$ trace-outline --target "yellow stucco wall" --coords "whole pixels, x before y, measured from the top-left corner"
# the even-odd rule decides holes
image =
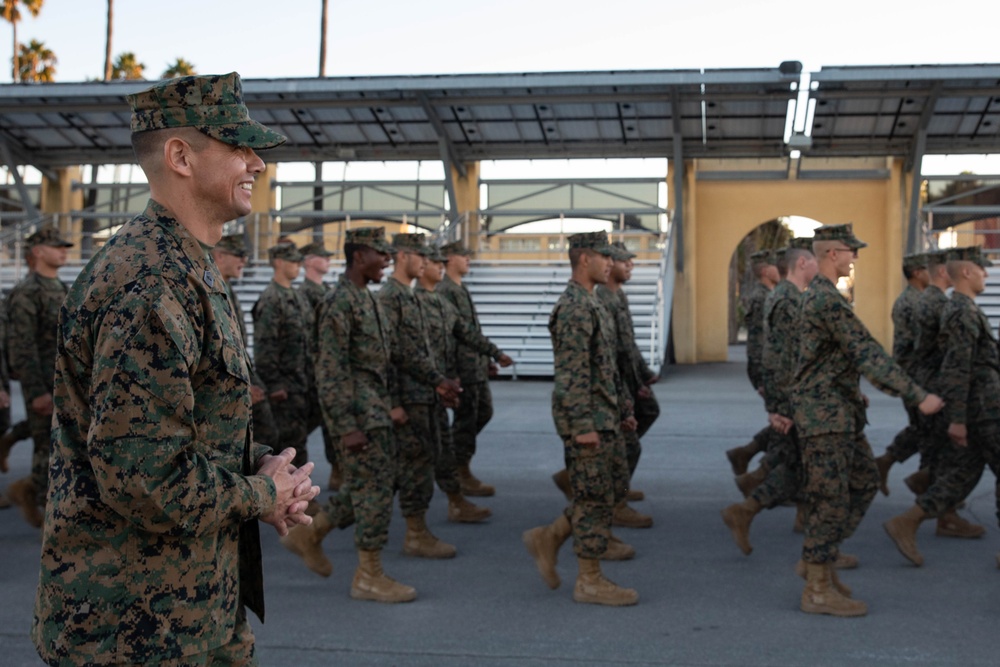
[[[698,180],[699,161],[688,162],[685,177],[684,226],[684,273],[677,276],[673,317],[675,352],[679,363],[725,361],[728,357],[728,266],[737,244],[758,225],[781,216],[804,216],[826,224],[853,222],[856,235],[868,243],[855,265],[855,311],[883,346],[891,341],[891,306],[902,287],[901,262],[904,242],[906,187],[901,161],[886,161],[889,178],[864,180]],[[710,167],[718,169],[717,160]],[[672,186],[672,173],[667,182]]]

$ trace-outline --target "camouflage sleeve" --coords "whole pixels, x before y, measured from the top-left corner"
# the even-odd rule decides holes
[[[25,401],[28,405],[36,398],[49,393],[49,386],[53,379],[44,377],[38,345],[41,336],[37,325],[39,315],[37,303],[26,289],[14,289],[9,298],[8,358],[11,372],[15,374],[21,385]]]
[[[402,405],[402,381],[400,374],[405,373],[418,382],[434,387],[441,383],[445,378],[438,370],[422,345],[425,335],[418,324],[421,318],[415,307],[415,301],[409,302],[401,291],[380,290],[379,297],[383,304],[383,309],[389,321],[389,328],[392,333],[391,346],[390,393],[394,407]]]
[[[846,301],[839,299],[830,301],[828,324],[840,347],[853,362],[855,368],[869,380],[879,390],[890,395],[902,397],[906,405],[915,405],[921,402],[927,395],[885,351],[878,342],[874,340]]]
[[[978,334],[978,322],[973,321],[960,311],[954,310],[941,322],[941,333],[947,336],[947,347],[938,375],[943,398],[950,423],[967,424],[969,399],[971,390],[974,366],[974,357]]]
[[[352,308],[349,300],[342,296],[341,289],[336,292],[320,306],[318,320],[318,353],[316,367],[317,389],[330,432],[335,435],[340,436],[362,429],[357,416],[363,414],[363,406],[358,406],[351,370],[350,349],[353,325]]]
[[[892,319],[894,328],[893,337],[893,348],[892,357],[898,361],[909,361],[915,347],[918,328],[916,307],[912,300],[898,304],[898,308],[894,306],[892,313]]]
[[[272,393],[286,389],[281,359],[284,342],[282,334],[285,324],[281,304],[269,292],[265,291],[253,308],[254,332],[254,368],[266,391]]]
[[[595,423],[591,414],[591,382],[589,342],[593,335],[594,322],[590,312],[581,304],[570,302],[563,305],[555,315],[553,336],[558,342],[555,362],[554,395],[570,431],[572,437],[596,431]]]
[[[750,299],[745,320],[747,331],[746,355],[747,359],[747,373],[752,385],[755,389],[761,387],[763,380],[761,366],[761,360],[763,348],[763,299]]]
[[[6,304],[0,301],[0,382],[4,390],[9,390],[10,379],[9,375],[8,358],[7,349],[8,351],[8,328],[6,310]]]
[[[783,333],[793,329],[798,319],[797,304],[789,299],[783,298],[776,300],[770,313],[765,329],[767,333],[762,367],[765,407],[768,413],[775,413],[790,417],[789,411],[791,386],[788,380],[794,373],[794,369],[783,369],[778,365],[785,362],[785,357],[782,353],[782,346],[793,345],[793,341],[787,340]]]
[[[184,536],[202,536],[217,533],[219,528],[270,513],[277,496],[273,482],[265,476],[247,476],[231,471],[204,454],[208,447],[197,446],[193,415],[196,409],[189,371],[201,362],[202,342],[182,304],[168,295],[150,301],[143,294],[134,294],[106,313],[93,350],[90,401],[92,414],[87,453],[99,488],[100,500],[138,528],[148,532]]]
[[[446,300],[441,300],[443,307],[451,310],[452,318],[454,324],[452,333],[457,340],[476,351],[493,359],[498,359],[503,352],[471,322],[461,317],[451,302]]]

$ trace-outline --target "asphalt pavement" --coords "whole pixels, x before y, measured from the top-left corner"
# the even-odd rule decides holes
[[[520,541],[523,530],[554,520],[564,503],[549,476],[562,466],[562,451],[549,414],[550,381],[494,381],[495,416],[482,434],[473,470],[498,489],[495,497],[480,500],[494,511],[493,519],[480,526],[447,523],[445,497],[436,494],[427,521],[433,532],[459,549],[456,559],[435,562],[401,555],[404,523],[396,510],[382,564],[391,576],[418,589],[418,599],[410,604],[390,605],[350,600],[348,593],[356,561],[350,531],[333,531],[324,546],[336,569],[328,580],[312,574],[266,530],[263,534],[268,622],[254,624],[261,664],[278,666],[559,667],[599,665],[717,667],[991,666],[1000,665],[1000,642],[994,634],[1000,619],[1000,573],[994,560],[1000,544],[994,510],[994,477],[987,471],[962,514],[988,527],[986,537],[967,541],[935,537],[931,521],[919,532],[925,567],[915,568],[897,553],[880,524],[913,503],[902,479],[916,468],[915,460],[892,469],[890,497],[878,496],[857,533],[843,549],[860,557],[861,566],[841,577],[870,608],[866,618],[844,619],[807,615],[797,609],[803,582],[792,572],[801,547],[801,536],[792,532],[794,509],[787,506],[760,514],[752,526],[753,555],[742,556],[719,517],[721,508],[740,499],[724,451],[747,441],[765,422],[761,402],[751,390],[736,347],[730,363],[674,367],[655,388],[662,414],[647,436],[634,483],[648,498],[633,505],[656,520],[652,529],[616,529],[616,533],[638,550],[635,560],[603,565],[613,581],[638,589],[641,601],[635,607],[611,608],[573,603],[571,590],[577,567],[569,543],[562,548],[559,570],[564,584],[554,592],[545,586]],[[28,638],[37,575],[39,534],[13,509],[0,512],[0,666],[41,665]],[[869,439],[878,455],[907,419],[899,401],[870,389]],[[13,449],[10,473],[0,477],[1,487],[29,472],[30,442]],[[329,471],[318,432],[309,441],[318,467],[314,479],[325,484]],[[24,413],[16,394],[15,417]]]

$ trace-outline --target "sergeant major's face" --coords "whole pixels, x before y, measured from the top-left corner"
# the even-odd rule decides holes
[[[201,194],[200,203],[209,208],[213,219],[224,221],[247,215],[252,211],[251,199],[255,176],[264,171],[264,163],[251,148],[233,146],[212,138],[202,149],[196,152],[196,186]]]

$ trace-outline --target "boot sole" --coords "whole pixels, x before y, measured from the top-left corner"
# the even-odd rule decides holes
[[[821,615],[828,615],[847,618],[865,616],[868,612],[867,607],[855,611],[843,610],[834,610],[823,606],[801,603],[800,610],[806,613]]]
[[[393,599],[389,599],[375,595],[376,594],[358,590],[352,588],[350,592],[350,597],[357,600],[379,602],[389,604],[396,604],[410,602],[414,601],[416,598],[416,593],[412,597]]]
[[[430,559],[441,560],[454,558],[457,554],[457,550],[449,552],[443,552],[431,553],[410,549],[404,548],[402,552],[406,556]]]
[[[575,602],[586,604],[594,604],[606,606],[620,607],[627,606],[635,606],[638,602],[638,596],[633,600],[613,601],[577,594],[575,591],[573,598]]]

